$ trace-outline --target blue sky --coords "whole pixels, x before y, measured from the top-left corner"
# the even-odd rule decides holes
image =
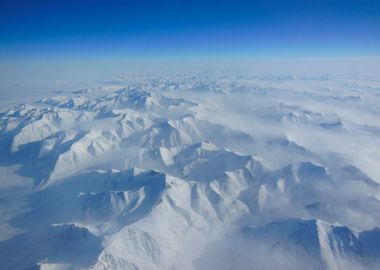
[[[167,57],[220,56],[263,57],[380,56],[380,0],[364,0],[350,1],[327,0],[281,1],[275,0],[259,1],[237,0],[233,1],[219,0],[204,1],[194,0],[171,1],[85,0],[1,0],[0,5],[0,57],[5,58],[82,56],[87,57]]]

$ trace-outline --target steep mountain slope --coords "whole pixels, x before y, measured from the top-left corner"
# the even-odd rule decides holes
[[[376,269],[379,253],[378,243],[368,242],[369,238],[379,238],[378,230],[365,231],[358,233],[344,226],[334,225],[316,219],[287,219],[270,223],[260,227],[248,227],[238,231],[231,232],[215,242],[209,245],[204,254],[196,263],[202,269],[229,269],[233,268],[244,269],[251,269],[252,265],[261,269],[291,269],[295,267],[305,269],[330,269],[334,270],[345,269]],[[217,258],[225,258],[222,262]]]

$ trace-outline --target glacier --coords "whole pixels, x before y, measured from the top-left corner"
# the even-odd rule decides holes
[[[235,70],[173,71],[117,75],[97,80],[94,87],[45,93],[43,97],[13,106],[1,105],[0,121],[0,269],[140,269],[327,269],[331,270],[380,269],[380,171],[378,165],[380,158],[380,80],[379,76],[347,73],[264,73]]]

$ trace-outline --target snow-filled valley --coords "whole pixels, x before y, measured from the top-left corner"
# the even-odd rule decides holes
[[[2,106],[0,120],[0,269],[138,269],[142,270],[153,269],[326,269],[333,270],[380,269],[380,76],[345,73],[261,73],[227,70],[223,71],[130,73],[97,81],[93,87],[45,93],[45,97],[10,107]]]

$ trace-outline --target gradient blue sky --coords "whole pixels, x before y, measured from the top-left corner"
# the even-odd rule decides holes
[[[198,0],[167,1],[89,0],[0,0],[0,58],[48,57],[53,56],[59,57],[74,56],[130,57],[211,56],[293,57],[348,56],[380,56],[380,0],[321,0],[285,1],[273,0],[259,1],[237,0],[233,1],[219,0],[202,1]]]

